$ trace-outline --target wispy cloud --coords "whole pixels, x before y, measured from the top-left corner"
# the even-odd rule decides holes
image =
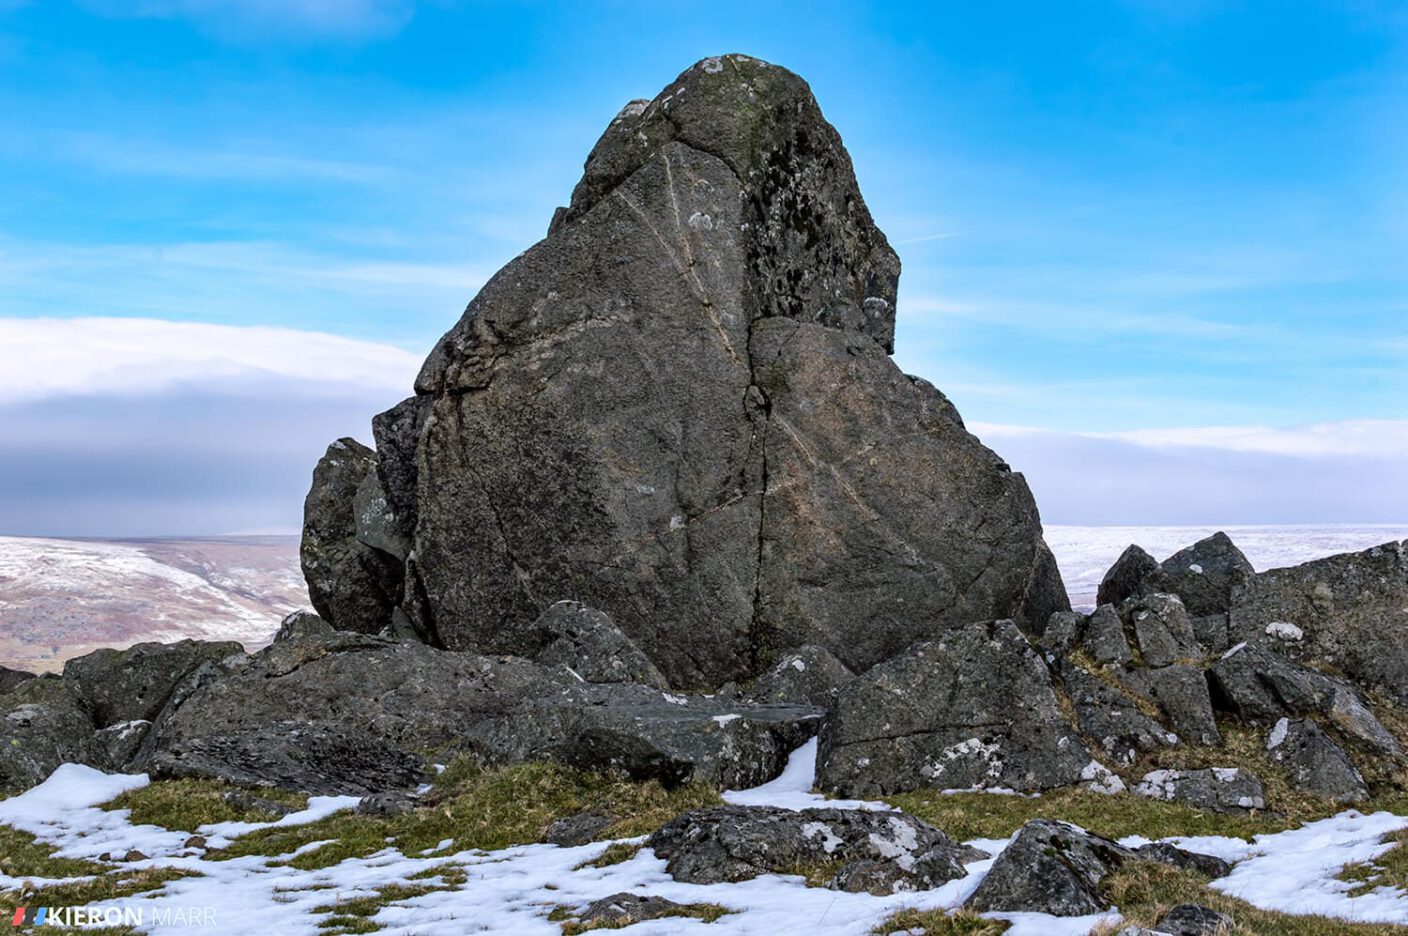
[[[315,332],[269,327],[246,327],[140,319],[96,318],[62,319],[0,319],[0,405],[63,396],[151,394],[182,386],[220,385],[236,380],[279,378],[298,381],[309,387],[330,386],[333,393],[345,393],[348,386],[388,393],[408,392],[420,363],[420,356],[391,346]]]
[[[359,40],[393,35],[404,27],[415,13],[414,0],[135,0],[87,0],[87,7],[109,17],[178,19],[190,21],[203,31],[219,37],[244,41],[255,40],[322,39]]]
[[[1278,455],[1308,458],[1366,456],[1408,458],[1408,420],[1366,420],[1337,421],[1287,427],[1259,426],[1216,426],[1134,430],[1119,432],[1082,432],[1065,434],[1074,437],[1127,443],[1151,449],[1191,449]],[[973,431],[985,438],[1032,437],[1049,431],[1039,428],[974,422]]]

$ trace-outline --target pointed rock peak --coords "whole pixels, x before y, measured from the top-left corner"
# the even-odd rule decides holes
[[[679,145],[722,161],[736,178],[746,205],[741,226],[750,260],[761,276],[761,294],[752,317],[783,316],[863,331],[892,352],[899,259],[873,221],[859,191],[852,164],[836,129],[826,121],[806,81],[788,70],[745,55],[734,54],[707,58],[693,65],[650,101],[633,100],[618,113],[593,149],[569,205],[555,216],[550,234],[584,216],[634,174]]]

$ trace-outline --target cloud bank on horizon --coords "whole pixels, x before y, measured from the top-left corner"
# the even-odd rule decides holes
[[[0,0],[0,175],[16,181],[0,197],[0,533],[67,535],[194,534],[295,527],[313,463],[333,437],[369,438],[369,417],[403,398],[424,355],[490,273],[541,236],[554,207],[566,200],[595,137],[625,100],[654,92],[693,60],[728,49],[753,53],[802,73],[847,142],[870,207],[904,259],[896,361],[944,389],[981,437],[1029,477],[1047,522],[1080,524],[1408,522],[1408,131],[1398,115],[1408,84],[1408,15],[1390,5],[1177,5],[1111,1],[1072,9],[1032,3],[1021,15],[969,5],[817,3],[804,20],[725,0],[698,16],[583,3],[487,6],[444,0],[78,0],[43,4]]]

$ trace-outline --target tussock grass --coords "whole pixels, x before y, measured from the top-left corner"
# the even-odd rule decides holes
[[[251,792],[254,796],[296,809],[306,808],[307,796],[271,789],[249,791],[216,781],[199,779],[177,779],[154,782],[145,787],[125,792],[102,806],[108,810],[129,809],[131,823],[159,826],[168,830],[193,832],[201,825],[229,821],[271,821],[279,817],[275,813],[241,807],[224,799],[226,792]]]
[[[629,860],[637,855],[642,847],[640,844],[633,844],[622,842],[616,842],[607,846],[598,857],[584,862],[576,866],[573,870],[581,870],[589,867],[594,868],[603,868],[622,863]]]
[[[1382,887],[1390,887],[1408,891],[1408,848],[1403,847],[1408,841],[1408,829],[1385,836],[1384,842],[1394,842],[1393,848],[1372,861],[1347,866],[1338,877],[1354,885],[1348,893],[1350,897],[1361,896]]]
[[[328,914],[318,925],[328,936],[374,932],[383,928],[371,919],[385,906],[441,890],[456,890],[464,880],[462,875],[458,881],[447,886],[391,884],[378,888],[375,894],[339,900],[331,904],[315,907],[313,913]]]
[[[442,841],[452,840],[451,848],[492,850],[539,841],[550,822],[588,810],[622,817],[602,832],[605,839],[645,835],[685,811],[722,802],[716,790],[699,783],[668,790],[657,782],[637,783],[623,776],[575,770],[543,761],[501,768],[487,768],[462,758],[439,776],[419,807],[403,817],[381,818],[342,813],[306,825],[260,830],[238,838],[228,849],[210,854],[212,858],[252,855],[279,856],[319,840],[331,843],[288,860],[290,865],[305,870],[328,867],[350,857],[363,857],[393,845],[409,855],[437,848]]]
[[[872,936],[888,936],[893,933],[900,932],[917,936],[999,936],[1010,928],[1011,924],[1007,921],[986,919],[963,909],[952,914],[942,910],[921,911],[912,909],[906,909],[893,914],[871,930]]]
[[[0,825],[0,873],[17,878],[68,878],[89,875],[101,875],[111,870],[110,866],[79,859],[54,857],[57,847],[38,842],[34,836],[8,826]]]
[[[1233,926],[1225,936],[1384,936],[1395,933],[1408,933],[1408,928],[1383,924],[1365,924],[1312,915],[1293,915],[1258,909],[1245,902],[1207,888],[1205,879],[1193,873],[1146,862],[1135,862],[1108,878],[1106,888],[1110,902],[1119,907],[1125,918],[1121,924],[1096,929],[1097,935],[1108,936],[1128,925],[1151,927],[1166,912],[1178,904],[1193,903],[1219,911],[1232,918]]]

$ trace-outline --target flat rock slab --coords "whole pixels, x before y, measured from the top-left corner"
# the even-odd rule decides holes
[[[1134,788],[1134,794],[1155,799],[1184,803],[1193,807],[1223,813],[1242,813],[1265,808],[1263,788],[1258,778],[1241,768],[1205,768],[1194,770],[1157,770],[1146,774]]]
[[[942,831],[902,812],[826,809],[789,810],[762,806],[725,806],[693,811],[671,821],[651,836],[646,844],[667,862],[667,870],[676,880],[700,884],[742,881],[765,873],[814,873],[819,869],[829,872],[825,886],[839,890],[880,895],[932,888],[967,874],[963,864],[987,857],[976,849],[953,842]]]

